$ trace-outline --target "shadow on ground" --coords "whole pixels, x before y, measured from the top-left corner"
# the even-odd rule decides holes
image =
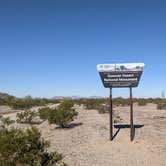
[[[118,129],[114,135],[113,134],[113,139],[115,139],[118,134],[119,133],[121,129],[127,129],[125,128],[130,129],[131,127],[131,125],[125,124],[120,124],[118,125],[114,125],[114,128]],[[133,140],[135,137],[135,130],[141,128],[145,126],[143,125],[134,125],[133,128]]]
[[[83,123],[72,123],[62,128],[60,127],[56,127],[56,129],[70,129],[83,125]]]

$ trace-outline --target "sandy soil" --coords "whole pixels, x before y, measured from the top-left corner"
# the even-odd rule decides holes
[[[79,114],[72,124],[70,129],[56,129],[56,125],[50,125],[46,122],[36,126],[41,130],[42,135],[45,139],[50,141],[50,150],[52,151],[56,150],[64,155],[64,161],[70,166],[166,166],[166,110],[156,110],[156,106],[152,104],[148,104],[147,106],[140,107],[136,105],[134,107],[134,122],[136,126],[135,131],[135,137],[133,142],[130,142],[130,129],[128,125],[129,123],[129,107],[120,107],[114,108],[119,114],[122,120],[119,124],[115,124],[114,129],[114,134],[116,135],[113,141],[109,141],[109,114],[100,114],[94,110],[86,110],[82,107],[79,107],[78,110]],[[15,117],[15,113],[10,113],[12,114],[5,115],[5,117],[10,116],[13,120]]]

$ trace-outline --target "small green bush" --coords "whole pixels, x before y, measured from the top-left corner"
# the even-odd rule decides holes
[[[109,111],[109,107],[111,107],[107,104],[102,104],[98,106],[97,111],[101,114],[108,113]]]
[[[34,99],[30,96],[28,96],[24,98],[15,98],[12,100],[11,101],[9,104],[9,106],[10,106],[14,109],[18,109],[22,110],[29,109],[35,106],[43,106],[48,103],[47,99]]]
[[[72,99],[64,99],[64,101],[63,99],[58,107],[58,109],[65,110],[72,109],[74,105],[74,103]]]
[[[16,118],[17,116],[17,123],[27,123],[31,124],[33,119],[38,115],[36,112],[29,110],[25,111],[24,111],[20,113],[17,113]]]
[[[94,109],[99,110],[99,107],[101,110],[102,105],[106,104],[107,103],[107,99],[81,99],[73,101],[77,104],[82,105],[83,105],[87,108],[86,109],[90,110]]]
[[[49,145],[47,141],[46,143],[42,138],[41,140],[41,135],[39,131],[35,128],[27,129],[24,131],[20,129],[16,129],[12,128],[13,129],[0,130],[0,165],[5,166],[45,166],[62,165],[66,165],[66,164],[62,162],[62,155],[57,153],[58,152],[50,153],[47,150],[47,149]]]
[[[15,121],[10,119],[9,117],[5,118],[1,118],[3,119],[1,120],[5,126],[8,126],[14,123],[15,123]]]
[[[121,97],[120,97],[113,99],[113,104],[117,106],[126,106],[130,105],[130,100],[129,99],[125,99]]]
[[[45,108],[38,109],[40,110],[38,111],[40,119],[45,120],[47,120],[51,112],[51,109],[49,107],[45,107]]]
[[[17,98],[13,96],[7,94],[1,93],[0,94],[0,105],[5,105],[9,106],[13,109],[15,109],[24,110],[29,109],[35,106],[45,106],[46,104],[53,103],[58,103],[61,101],[57,99],[53,99],[37,98],[32,98],[31,96],[27,96],[23,98]]]
[[[66,100],[62,100],[59,106],[56,107],[58,108],[52,109],[48,107],[43,108],[39,110],[39,117],[44,120],[46,120],[47,119],[50,124],[55,124],[62,128],[63,128],[67,127],[69,123],[73,121],[75,116],[79,115],[78,114],[74,108],[73,109],[74,103],[71,99],[64,99]]]
[[[138,102],[139,107],[140,106],[144,106],[147,105],[147,101],[144,99],[139,99]]]
[[[67,127],[69,123],[73,121],[75,116],[77,116],[78,113],[74,110],[76,109],[68,109],[68,110],[60,108],[55,109],[51,110],[49,115],[48,120],[50,124],[56,124],[60,127],[63,128]]]
[[[114,113],[113,118],[113,122],[116,123],[120,123],[122,120],[120,116],[119,115],[115,115]]]

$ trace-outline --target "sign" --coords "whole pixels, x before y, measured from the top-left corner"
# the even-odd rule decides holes
[[[118,88],[125,87],[129,87],[130,91],[130,140],[133,141],[134,136],[134,132],[133,113],[133,104],[132,91],[132,87],[137,87],[139,83],[144,67],[145,66],[144,63],[127,63],[123,64],[101,64],[97,65],[97,69],[99,73],[103,83],[104,87],[109,88],[110,88],[110,111],[109,109],[110,115],[110,138],[111,142],[114,138],[113,133],[113,105],[112,92],[112,88]]]
[[[99,73],[103,83],[104,87],[109,88],[114,88],[131,87],[137,87],[139,83],[144,67],[144,63],[126,63],[122,64],[101,64],[97,65],[97,69]]]

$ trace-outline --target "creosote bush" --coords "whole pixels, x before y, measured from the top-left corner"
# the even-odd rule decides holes
[[[114,110],[113,117],[113,121],[116,125],[116,123],[120,123],[122,120],[122,119],[117,113],[116,115]]]
[[[104,104],[108,101],[104,99],[105,100],[101,99],[87,99],[85,100],[84,100],[83,104],[86,108],[86,109],[90,110],[93,109],[97,109],[98,110],[102,108],[103,104]]]
[[[8,126],[14,123],[15,123],[15,121],[10,119],[9,117],[5,118],[2,118],[1,120],[3,124],[3,125]]]
[[[109,99],[107,98],[91,99],[84,98],[80,99],[77,99],[73,100],[75,104],[82,105],[83,105],[87,108],[85,109],[97,109],[101,107],[102,107],[102,105],[108,104]],[[156,98],[133,98],[133,102],[136,103],[138,103],[139,106],[144,106],[148,103],[158,104],[162,103],[166,103],[166,99]],[[116,106],[129,106],[130,104],[130,100],[131,99],[127,98],[117,97],[119,98],[114,98],[113,101],[113,105]]]
[[[144,99],[138,99],[138,105],[141,106],[145,106],[147,103],[148,102]]]
[[[37,128],[32,128],[24,130],[12,128],[13,129],[7,129],[7,128],[4,130],[0,130],[0,165],[5,166],[52,166],[57,165],[55,166],[61,165],[65,166],[66,164],[62,162],[63,157],[62,156],[62,155],[56,152],[50,154],[47,150],[48,146],[49,146],[48,142],[44,141],[41,137],[41,135]]]
[[[130,105],[130,101],[131,100],[127,99],[121,97],[120,97],[113,99],[113,104],[117,106],[126,106]]]
[[[14,109],[18,109],[22,110],[29,109],[35,106],[42,106],[46,104],[47,104],[47,99],[34,99],[30,96],[28,96],[24,98],[15,98],[8,104]]]
[[[39,111],[39,115],[41,119],[45,120],[47,119],[50,124],[55,124],[62,128],[68,127],[68,124],[74,120],[74,117],[78,115],[78,114],[74,108],[73,109],[74,104],[72,100],[68,99],[66,99],[62,101],[61,102],[59,106],[56,107],[58,108],[52,109],[47,107],[45,108],[40,109]]]
[[[96,108],[99,113],[102,114],[110,112],[109,111],[109,106],[110,108],[109,104],[101,104]]]
[[[58,109],[64,110],[67,109],[65,110],[69,109],[72,109],[74,106],[74,101],[73,100],[69,98],[70,99],[64,99],[61,101],[59,107],[58,105]]]
[[[19,113],[18,112],[16,116],[17,118],[17,123],[27,123],[31,124],[33,119],[36,117],[37,117],[38,113],[35,113],[37,112],[30,110],[26,110],[28,111],[23,111]]]
[[[162,102],[161,102],[157,104],[157,109],[160,110],[166,110],[166,103]]]
[[[40,118],[40,119],[45,120],[47,120],[52,109],[49,108],[49,107],[46,107],[39,109],[38,113]]]
[[[55,110],[51,110],[51,112],[49,116],[48,120],[50,124],[54,124],[54,123],[58,125],[59,127],[63,128],[67,127],[69,123],[73,121],[75,116],[77,116],[78,113],[74,110],[76,109],[67,109],[69,110],[63,109],[53,109]]]
[[[29,109],[35,106],[45,106],[46,104],[53,103],[59,103],[59,100],[57,99],[53,99],[37,98],[32,98],[31,96],[27,96],[23,98],[17,98],[13,96],[7,94],[1,93],[0,94],[0,105],[5,105],[9,106],[13,109],[15,109],[24,110]]]

